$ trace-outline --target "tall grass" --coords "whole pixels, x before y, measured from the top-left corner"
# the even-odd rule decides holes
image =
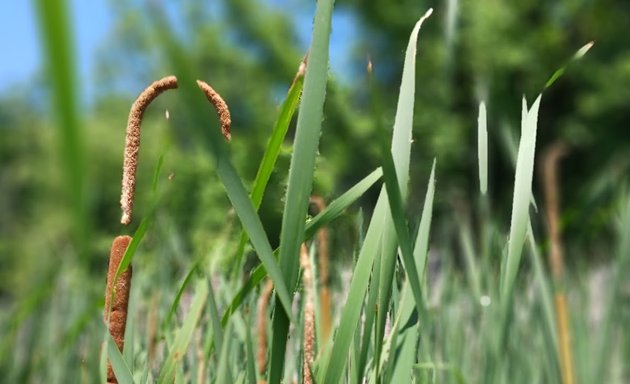
[[[120,383],[249,382],[385,383],[390,382],[508,383],[561,382],[558,335],[547,268],[541,261],[541,247],[532,228],[542,219],[530,210],[541,94],[529,108],[523,99],[519,145],[515,152],[515,171],[511,221],[508,229],[481,205],[482,229],[457,216],[446,229],[433,225],[433,202],[441,198],[439,161],[433,161],[422,206],[411,206],[408,191],[413,118],[415,108],[416,54],[420,29],[432,12],[427,12],[410,31],[391,140],[378,103],[378,91],[373,86],[374,110],[380,131],[375,135],[383,144],[380,167],[338,197],[312,219],[306,214],[312,187],[328,77],[328,44],[333,0],[319,0],[315,14],[312,40],[305,71],[300,70],[282,106],[251,192],[233,164],[229,146],[222,141],[214,116],[194,82],[197,71],[158,8],[152,11],[154,32],[160,37],[170,67],[180,80],[179,94],[193,123],[188,132],[203,150],[210,152],[222,187],[235,210],[243,232],[227,233],[217,242],[235,245],[236,255],[230,272],[215,269],[207,252],[202,249],[176,285],[163,261],[171,232],[161,228],[152,208],[139,226],[121,265],[134,260],[135,266],[123,352],[119,351],[100,319],[100,302],[79,306],[75,285],[103,285],[86,279],[69,286],[62,278],[74,270],[66,263],[50,288],[54,290],[53,301],[41,309],[42,319],[30,315],[42,301],[37,295],[0,321],[0,332],[12,336],[1,341],[0,377],[8,382],[105,382],[108,359]],[[574,320],[574,349],[590,353],[574,353],[577,381],[622,383],[630,377],[624,364],[630,357],[619,340],[628,336],[621,304],[630,257],[630,193],[621,190],[616,254],[611,284],[604,289],[605,311],[595,328],[587,327],[589,299],[574,293],[581,289],[580,280],[567,278],[568,316]],[[333,288],[331,337],[312,334],[325,328],[317,304],[317,282],[322,273],[315,262],[319,251],[310,242],[321,228],[330,225],[375,184],[380,184],[380,194],[364,232],[359,214],[358,240],[351,266],[332,261],[331,273],[342,277],[342,286]],[[286,193],[279,249],[273,250],[257,210],[295,110],[298,115]],[[81,182],[75,161],[81,145],[74,141],[77,113],[61,103],[55,104],[60,122],[72,124],[59,132],[72,154],[63,162],[73,195]],[[496,131],[486,123],[487,108],[481,104],[478,123],[478,144],[480,195],[467,197],[487,199],[492,185],[486,153]],[[68,57],[54,48],[68,38],[44,38],[46,57],[60,71],[53,87],[61,96]],[[459,245],[437,243],[431,233],[454,228],[466,258],[463,268],[456,261]],[[55,5],[41,2],[42,25],[51,30],[66,17]],[[242,254],[249,243],[260,264],[241,280],[232,271],[243,271],[246,261]],[[153,233],[152,241],[166,247],[148,256],[141,242]],[[157,196],[165,185],[160,159],[153,188]],[[248,140],[234,130],[232,140]],[[59,340],[68,337],[73,341],[59,347]],[[546,86],[560,78],[556,72]],[[575,331],[600,328],[601,332]],[[76,103],[70,95],[62,99]]]

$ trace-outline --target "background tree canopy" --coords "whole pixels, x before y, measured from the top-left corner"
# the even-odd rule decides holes
[[[630,132],[627,128],[630,75],[630,57],[626,37],[630,32],[630,7],[624,1],[562,1],[551,3],[532,0],[513,4],[499,1],[468,2],[368,1],[338,1],[335,12],[356,30],[353,42],[332,33],[348,49],[333,51],[330,56],[346,58],[331,74],[314,192],[325,197],[335,196],[378,165],[377,124],[370,107],[366,73],[367,59],[372,62],[385,121],[391,127],[409,26],[430,5],[436,8],[436,16],[426,27],[419,46],[412,170],[416,184],[410,186],[412,203],[420,202],[432,157],[439,157],[438,181],[441,192],[436,210],[447,220],[460,197],[476,187],[476,116],[480,99],[488,104],[492,201],[498,211],[509,212],[513,149],[518,132],[519,100],[523,94],[530,99],[544,87],[549,75],[586,42],[596,40],[595,49],[547,92],[542,107],[538,148],[561,138],[572,146],[564,165],[562,179],[565,202],[563,221],[576,249],[595,249],[600,256],[607,254],[600,235],[605,232],[615,188],[628,177]],[[235,0],[212,3],[196,1],[165,5],[168,18],[189,57],[199,66],[199,76],[220,90],[232,109],[234,136],[232,143],[234,160],[246,181],[253,179],[279,105],[306,49],[302,36],[308,32],[313,4],[294,1],[269,3],[253,0]],[[0,225],[4,273],[13,274],[14,264],[25,263],[40,247],[67,248],[67,202],[63,202],[63,189],[55,136],[48,123],[47,76],[37,76],[33,81],[4,92],[0,106],[2,181]],[[81,136],[85,143],[89,222],[94,238],[106,237],[116,229],[118,183],[123,131],[132,98],[148,83],[171,72],[161,50],[150,8],[143,2],[110,1],[114,25],[100,49],[92,77],[96,85],[92,102],[81,102]],[[168,211],[185,249],[199,249],[191,244],[210,244],[207,234],[221,230],[228,202],[215,180],[207,180],[211,163],[176,126],[188,123],[178,112],[176,93],[159,99],[147,118],[141,163],[139,200],[145,196],[158,155],[167,153],[167,165],[176,175],[177,184],[160,209]],[[271,183],[261,210],[273,243],[277,241],[289,152],[288,146]],[[94,262],[106,244],[96,242],[85,261]],[[171,109],[171,122],[166,124],[159,110]],[[2,291],[13,290],[12,284],[2,284]]]

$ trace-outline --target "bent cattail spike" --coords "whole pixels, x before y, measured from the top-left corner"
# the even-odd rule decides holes
[[[231,138],[231,116],[228,107],[226,103],[223,99],[210,85],[203,81],[197,79],[197,84],[204,93],[206,97],[215,108],[216,111],[219,118],[221,128],[223,136],[229,141]]]
[[[122,352],[124,344],[124,339],[131,281],[132,275],[132,270],[130,265],[116,280],[116,274],[123,257],[132,238],[128,236],[119,236],[114,239],[110,253],[105,300],[104,319],[109,322],[109,331],[119,350]],[[110,364],[108,362],[107,383],[118,383]]]
[[[327,227],[322,227],[318,233],[318,269],[320,288],[320,304],[322,327],[322,340],[327,340],[331,329],[331,304],[329,288],[329,236]],[[326,208],[326,204],[323,198],[313,195],[310,199],[310,203],[314,205],[317,209],[317,214]]]
[[[313,380],[311,370],[314,358],[315,326],[313,284],[313,272],[307,247],[303,243],[300,252],[300,263],[303,269],[304,303],[304,342],[303,351],[304,355],[303,362],[303,384],[312,384]]]
[[[177,80],[175,76],[167,76],[153,83],[140,94],[133,104],[128,118],[125,145],[121,199],[121,207],[123,212],[121,220],[122,224],[127,225],[131,222],[135,187],[135,178],[138,162],[138,156],[140,145],[140,129],[145,110],[154,99],[167,90],[178,88]],[[230,130],[231,118],[227,104],[215,90],[205,82],[198,80],[197,83],[216,110],[219,118],[223,135],[229,141],[231,136]]]
[[[267,321],[268,317],[267,310],[273,289],[273,284],[271,279],[268,279],[261,293],[261,296],[259,300],[258,319],[257,325],[258,331],[258,340],[257,361],[259,373],[263,377],[266,371],[267,361]]]

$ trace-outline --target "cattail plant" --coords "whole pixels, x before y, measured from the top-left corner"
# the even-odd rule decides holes
[[[273,289],[273,283],[271,279],[268,279],[263,288],[259,299],[258,310],[258,322],[257,320],[258,336],[257,363],[260,376],[265,376],[265,374],[267,363],[267,335],[268,309],[269,303]],[[262,381],[258,384],[265,383],[265,381]]]
[[[555,291],[554,296],[561,368],[563,384],[574,384],[572,360],[569,317],[567,307],[564,277],[564,252],[561,237],[559,219],[560,204],[558,174],[558,162],[567,153],[567,147],[565,143],[559,141],[552,144],[545,152],[543,166],[543,172],[548,228],[550,244],[549,259]]]
[[[118,236],[114,240],[111,248],[107,278],[104,313],[105,320],[109,322],[109,331],[119,350],[123,350],[124,338],[132,273],[132,269],[130,265],[117,279],[117,273],[119,266],[132,238],[129,236]],[[107,376],[107,383],[117,383],[112,367],[108,363]]]
[[[177,80],[175,76],[167,76],[153,83],[143,91],[133,104],[129,114],[125,144],[121,201],[121,206],[123,213],[121,220],[122,224],[127,225],[131,222],[132,216],[133,202],[135,190],[135,179],[138,161],[138,155],[140,147],[140,129],[145,110],[154,99],[166,90],[177,88]],[[230,113],[226,103],[221,97],[213,88],[203,81],[197,80],[198,85],[204,93],[209,101],[213,104],[217,112],[219,119],[223,136],[229,141],[231,137],[230,129],[231,121]]]
[[[140,144],[140,129],[144,114],[150,103],[162,93],[167,90],[177,88],[177,80],[175,76],[167,76],[153,83],[142,92],[132,105],[128,119],[125,142],[122,188],[120,201],[122,212],[121,224],[127,225],[131,222],[135,189],[135,182]],[[131,264],[117,276],[119,270],[127,249],[132,240],[131,236],[119,236],[114,239],[110,253],[105,300],[104,318],[109,325],[109,331],[119,350],[123,350],[132,272]],[[197,80],[198,85],[217,112],[224,137],[229,141],[231,136],[230,132],[231,118],[227,104],[215,90],[205,82]],[[110,363],[108,361],[107,378],[107,383],[118,383]]]
[[[308,249],[305,244],[302,243],[300,253],[300,264],[303,270],[304,304],[304,316],[303,363],[303,384],[313,384],[313,379],[311,369],[315,353],[314,349],[315,339],[315,311],[313,285],[313,269],[310,261]]]
[[[321,323],[322,340],[327,341],[330,334],[331,326],[331,301],[329,287],[329,235],[327,227],[322,227],[318,233],[317,239],[319,288]],[[327,207],[325,201],[321,196],[312,195],[309,202],[316,207],[318,213],[322,211]]]

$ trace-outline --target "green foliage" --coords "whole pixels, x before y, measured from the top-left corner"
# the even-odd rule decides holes
[[[536,149],[560,135],[568,139],[579,157],[563,165],[563,197],[569,194],[561,221],[569,257],[566,286],[577,377],[583,382],[627,383],[629,374],[627,275],[630,257],[630,196],[622,184],[627,177],[625,120],[630,60],[615,50],[628,25],[611,26],[629,12],[615,1],[591,6],[598,19],[584,13],[584,3],[563,1],[551,6],[534,0],[521,3],[448,1],[423,28],[420,54],[415,54],[423,4],[355,0],[343,4],[361,23],[369,48],[374,68],[367,84],[338,81],[328,74],[329,37],[335,18],[332,1],[318,1],[305,79],[299,76],[285,92],[304,53],[297,46],[293,17],[250,0],[222,1],[218,10],[199,0],[174,7],[183,21],[172,22],[157,4],[147,10],[129,2],[111,2],[118,19],[111,48],[102,52],[98,98],[80,115],[68,15],[63,2],[37,2],[50,94],[50,111],[38,105],[37,97],[1,96],[0,110],[0,210],[0,376],[3,382],[103,382],[108,358],[121,382],[302,382],[304,299],[297,256],[301,243],[310,245],[316,291],[323,266],[318,262],[321,229],[329,228],[333,336],[327,341],[319,333],[312,373],[319,383],[452,382],[523,383],[560,381],[557,333],[550,278],[542,256],[548,251],[539,201],[534,211]],[[117,87],[136,92],[155,77],[173,72],[178,76],[181,89],[160,99],[147,111],[138,182],[138,227],[119,228],[117,206],[124,123],[130,102]],[[123,232],[136,233],[119,272],[132,262],[134,271],[124,351],[118,351],[102,323],[105,259],[112,237]],[[233,115],[233,142],[224,144],[212,114],[192,80],[205,79],[226,98]],[[518,119],[520,93],[539,93],[544,87],[545,101],[521,106],[521,129],[512,129]],[[269,275],[276,293],[261,314],[259,285]],[[309,218],[308,199],[312,192],[326,197],[328,208]],[[573,65],[587,50],[586,46],[554,73],[576,47],[595,38],[599,43],[587,59]],[[316,330],[322,329],[320,292],[316,292]],[[267,336],[265,360],[259,353],[262,334]],[[262,330],[257,324],[271,315],[273,320]],[[606,283],[592,287],[603,274]],[[168,107],[169,121],[160,118]]]

